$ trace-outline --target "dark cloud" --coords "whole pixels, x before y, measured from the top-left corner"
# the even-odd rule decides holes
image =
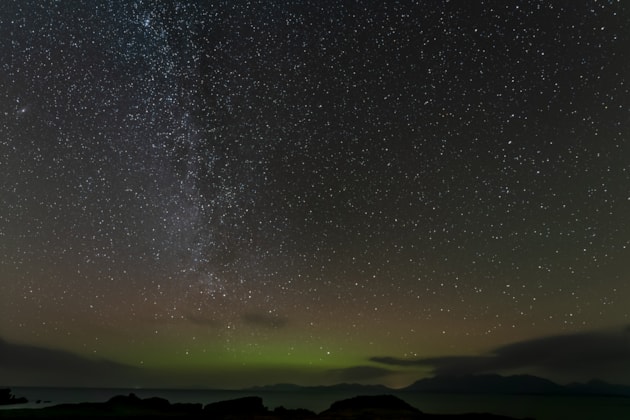
[[[247,324],[252,326],[272,329],[276,329],[285,327],[288,323],[288,319],[284,317],[262,313],[247,313],[242,316],[242,320]]]
[[[92,359],[80,356],[70,352],[27,345],[10,343],[0,338],[0,377],[13,384],[28,383],[35,378],[37,383],[44,385],[50,383],[59,384],[59,378],[63,378],[64,384],[79,385],[119,385],[121,380],[135,380],[143,370],[104,359]]]
[[[587,332],[547,337],[519,342],[499,347],[488,354],[477,356],[455,356],[415,359],[401,359],[393,357],[372,357],[371,361],[393,366],[428,366],[433,368],[433,373],[437,375],[457,375],[520,370],[526,370],[567,377],[616,378],[620,372],[630,372],[630,328],[626,327],[620,330]]]
[[[385,368],[372,366],[355,366],[347,368],[335,369],[329,371],[336,381],[350,382],[361,381],[365,381],[384,378],[394,373],[394,371]]]

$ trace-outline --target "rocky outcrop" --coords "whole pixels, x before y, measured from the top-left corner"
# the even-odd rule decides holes
[[[390,395],[378,395],[376,396],[359,396],[333,403],[330,408],[319,415],[320,419],[330,420],[335,419],[399,419],[403,420],[419,419],[423,419],[423,413],[397,397]]]
[[[27,398],[19,397],[15,397],[11,392],[11,388],[4,388],[0,390],[0,405],[23,404],[28,402]]]

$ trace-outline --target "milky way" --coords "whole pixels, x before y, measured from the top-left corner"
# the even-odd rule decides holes
[[[425,368],[377,362],[487,352],[499,346],[541,337],[619,328],[629,323],[630,169],[629,131],[630,13],[624,1],[446,1],[440,2],[220,1],[6,1],[0,5],[0,171],[0,336],[9,343],[53,349],[148,369],[184,372],[174,385],[193,383],[189,372],[239,372],[231,385],[257,384],[276,380],[321,383],[345,379],[401,385],[430,372]],[[339,377],[339,372],[360,372],[373,376]],[[64,384],[49,376],[32,381]]]

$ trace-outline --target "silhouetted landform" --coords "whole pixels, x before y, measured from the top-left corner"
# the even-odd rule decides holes
[[[428,417],[419,410],[400,399],[391,395],[381,395],[377,396],[359,396],[333,403],[329,409],[321,413],[319,417],[321,419],[359,418],[364,419],[386,418],[407,419],[419,419]]]
[[[363,394],[404,393],[410,392],[419,393],[464,394],[524,395],[580,395],[603,396],[619,396],[630,397],[630,386],[610,384],[602,381],[593,380],[587,383],[574,383],[567,385],[560,385],[549,380],[531,375],[522,375],[504,376],[494,374],[482,375],[438,376],[422,379],[404,388],[395,390],[379,385],[343,384],[328,386],[302,386],[290,384],[281,384],[250,388],[246,391],[259,392],[341,392],[359,395]]]
[[[526,375],[503,376],[499,375],[464,375],[462,376],[438,376],[431,378],[422,379],[403,389],[402,392],[447,393],[513,395],[570,395],[615,396],[630,396],[630,386],[614,385],[599,381],[592,381],[585,384],[574,383],[569,385],[559,385],[549,380],[534,376]]]
[[[425,413],[410,405],[404,401],[392,395],[378,395],[374,396],[359,396],[343,400],[333,403],[329,409],[322,412],[317,418],[321,420],[360,419],[386,419],[409,420],[431,420],[446,419],[469,420],[509,420],[514,418],[484,413],[477,413],[445,415],[429,414]]]
[[[383,393],[392,392],[392,389],[389,388],[382,385],[367,385],[342,383],[338,384],[325,386],[303,386],[291,384],[279,384],[253,387],[246,389],[246,391],[259,392],[293,392],[297,391],[302,392],[317,392],[321,391],[332,392],[337,392],[368,393]]]
[[[351,420],[355,419],[410,420],[414,419],[425,420],[451,419],[458,420],[513,420],[513,418],[489,414],[435,415],[424,413],[393,395],[360,396],[333,403],[330,408],[319,414],[303,409],[287,409],[281,406],[271,410],[264,406],[262,398],[254,396],[208,404],[204,407],[200,404],[171,404],[168,400],[157,398],[140,399],[134,393],[127,396],[116,396],[104,403],[63,404],[45,408],[5,410],[0,411],[0,417],[13,419],[22,418],[68,418],[77,419],[100,418],[147,418],[164,417],[210,419],[215,420],[247,420],[251,419],[266,420]]]
[[[463,376],[439,376],[420,380],[405,388],[405,391],[442,393],[456,393],[477,394],[481,393],[494,394],[563,394],[566,388],[546,379],[527,375],[521,375],[505,377],[498,375],[465,375]]]
[[[573,383],[566,386],[566,388],[575,394],[582,395],[595,395],[618,396],[630,396],[630,386],[611,384],[598,380],[593,380],[586,383]]]
[[[175,416],[186,417],[202,413],[202,404],[179,403],[171,404],[168,400],[156,397],[141,399],[134,394],[130,394],[126,396],[115,396],[104,403],[93,403],[61,404],[47,407],[31,409],[17,409],[0,411],[0,418],[76,418],[120,418],[131,417],[136,418],[162,416]]]
[[[316,414],[308,410],[299,409],[297,410],[292,410],[281,407],[276,408],[273,412],[268,410],[263,404],[262,398],[253,396],[207,404],[203,410],[203,417],[210,419],[280,419],[299,419],[316,418]]]
[[[0,405],[23,404],[28,402],[27,398],[21,397],[17,397],[12,394],[10,388],[4,388],[0,390]]]

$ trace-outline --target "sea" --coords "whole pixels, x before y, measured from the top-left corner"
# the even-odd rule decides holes
[[[630,397],[521,395],[449,394],[399,392],[392,390],[390,394],[395,395],[423,412],[436,414],[489,413],[511,416],[517,418],[528,418],[542,420],[570,419],[575,420],[630,420]],[[288,408],[305,408],[318,413],[328,408],[333,402],[356,396],[356,393],[325,390],[290,390],[286,391],[272,390],[193,390],[171,389],[125,389],[12,387],[12,393],[18,397],[26,397],[30,403],[0,407],[4,410],[18,408],[36,408],[65,403],[94,402],[104,402],[113,396],[134,393],[140,398],[159,397],[175,402],[208,404],[214,402],[255,395],[259,396],[263,399],[264,405],[271,409],[281,406]]]

